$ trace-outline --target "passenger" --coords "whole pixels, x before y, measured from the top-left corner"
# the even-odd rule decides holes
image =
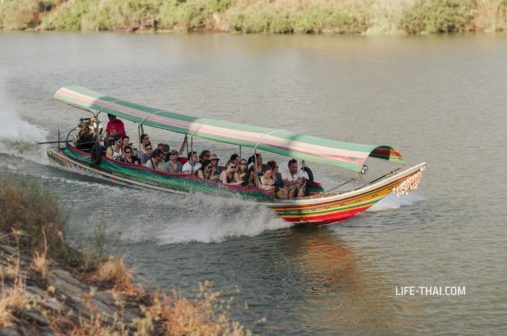
[[[253,185],[258,186],[259,182],[259,179],[262,175],[262,167],[263,161],[262,157],[260,153],[256,153],[255,156],[252,156],[252,163],[253,163],[249,170],[250,177],[249,178],[249,184]],[[258,176],[255,180],[254,176]]]
[[[250,173],[249,173],[247,161],[245,159],[241,159],[239,163],[239,167],[237,167],[237,172],[239,177],[242,182],[242,184],[240,185],[247,186],[249,182]]]
[[[140,164],[138,159],[133,156],[133,150],[131,146],[129,145],[128,145],[123,149],[124,157],[121,161],[124,163],[126,163],[132,165],[138,165]]]
[[[210,160],[204,160],[200,169],[198,170],[197,171],[196,176],[202,179],[209,180],[211,180],[212,175],[211,174],[212,164]]]
[[[270,166],[266,164],[262,166],[263,175],[260,177],[260,181],[259,188],[260,188],[267,191],[270,195],[275,195],[275,180],[272,175],[272,170]]]
[[[195,173],[196,171],[200,169],[202,165],[198,160],[197,153],[194,151],[188,153],[187,158],[188,156],[188,161],[183,165],[182,169],[182,173],[187,175]]]
[[[211,154],[209,150],[203,150],[200,155],[199,158],[199,162],[202,164],[205,160],[209,160]]]
[[[152,154],[150,159],[144,164],[145,167],[158,170],[163,170],[163,168],[161,164],[162,160],[162,153],[159,149],[155,149]]]
[[[167,161],[169,156],[170,150],[170,146],[167,144],[163,144],[162,149],[162,151],[164,155],[164,161]]]
[[[120,161],[121,161],[122,157],[122,142],[121,138],[116,136],[111,140],[113,140],[113,144],[107,148],[106,153],[106,157],[111,160]]]
[[[240,185],[242,182],[239,178],[238,174],[236,172],[236,167],[234,161],[229,161],[226,165],[225,169],[222,172],[220,176],[220,181],[225,185]]]
[[[164,166],[164,170],[167,172],[172,173],[181,173],[182,171],[182,166],[178,159],[178,151],[174,150],[172,150],[169,154],[169,160],[167,160]]]
[[[145,147],[145,152],[140,154],[141,155],[139,158],[141,164],[144,165],[151,157],[153,150],[151,143],[147,143]]]
[[[301,197],[305,196],[306,182],[306,174],[302,171],[298,169],[298,163],[296,159],[291,159],[288,164],[288,169],[282,176],[285,187],[287,191],[287,196],[291,198],[297,197]]]
[[[148,152],[147,148],[148,144],[149,144],[151,148],[150,137],[146,134],[142,134],[140,138],[141,147],[138,154],[141,164],[145,164],[150,157],[152,151]]]
[[[157,145],[157,149],[158,149],[162,152],[163,156],[163,159],[162,159],[164,163],[166,162],[169,151],[169,145],[167,144],[160,143]]]
[[[229,161],[233,161],[236,165],[236,168],[238,171],[239,167],[239,163],[241,159],[241,158],[238,154],[234,153],[236,154],[232,154],[229,160]]]
[[[108,113],[109,122],[107,123],[106,130],[106,143],[115,137],[120,137],[120,139],[126,136],[126,134],[123,122],[121,120],[117,119],[115,115],[109,114]]]
[[[121,144],[123,154],[122,158],[125,158],[125,148],[130,145],[129,142],[129,136],[126,136],[122,138],[122,146]]]
[[[275,161],[271,160],[266,164],[271,167],[272,172],[271,174],[273,177],[275,181],[274,188],[275,186],[275,196],[278,198],[287,198],[286,191],[284,187],[284,185],[281,173],[279,172],[279,168]]]
[[[80,125],[80,130],[77,136],[77,139],[76,144],[77,148],[82,150],[89,151],[95,142],[95,139],[90,127],[89,128],[89,123],[85,123],[82,125]]]
[[[210,156],[210,160],[212,164],[211,173],[211,177],[210,179],[214,181],[219,181],[221,172],[223,171],[223,167],[218,165],[219,158],[218,157],[216,154],[211,154]]]

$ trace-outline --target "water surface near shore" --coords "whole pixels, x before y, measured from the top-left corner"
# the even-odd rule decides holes
[[[178,35],[140,35],[51,33],[0,33],[0,120],[4,126],[0,133],[1,175],[20,174],[38,178],[59,196],[69,212],[69,235],[77,244],[92,238],[95,226],[106,223],[110,252],[123,253],[142,276],[162,287],[192,292],[200,281],[208,280],[235,297],[235,318],[248,325],[265,316],[268,322],[254,330],[283,335],[416,334],[507,334],[503,318],[507,310],[505,255],[507,251],[504,202],[506,198],[505,146],[507,63],[507,38],[503,36],[391,37]],[[403,199],[391,197],[372,210],[342,224],[318,228],[291,228],[257,204],[240,200],[216,199],[197,194],[179,196],[129,189],[106,184],[48,166],[43,149],[29,143],[39,138],[54,139],[56,128],[69,129],[83,113],[54,101],[52,96],[61,85],[79,84],[113,96],[182,113],[289,130],[351,142],[391,144],[403,152],[409,164],[429,162],[420,190]],[[466,286],[466,296],[396,296],[395,288],[399,286]],[[314,167],[318,177],[331,186],[338,174],[330,167]],[[176,147],[182,138],[152,131],[154,142],[167,142]],[[219,153],[223,160],[238,149],[197,142]],[[128,133],[135,134],[137,128],[128,125]]]

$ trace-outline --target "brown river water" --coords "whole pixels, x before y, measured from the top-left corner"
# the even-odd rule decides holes
[[[507,207],[506,131],[507,119],[507,35],[482,35],[430,37],[259,36],[211,35],[140,35],[57,33],[4,33],[0,33],[0,174],[9,177],[20,175],[39,180],[56,193],[69,215],[69,236],[77,246],[91,241],[96,227],[105,226],[108,252],[125,254],[127,262],[147,281],[165,289],[176,288],[191,296],[200,281],[211,280],[215,288],[233,297],[233,318],[260,333],[274,335],[478,335],[507,335],[507,294]],[[65,133],[85,114],[55,101],[52,97],[57,88],[74,83],[120,98],[177,112],[288,130],[350,142],[394,145],[404,154],[408,164],[428,162],[420,189],[404,198],[390,197],[369,211],[343,223],[319,228],[294,228],[275,218],[263,206],[238,199],[223,199],[194,194],[184,196],[130,189],[100,182],[49,166],[44,149],[32,142],[55,139],[58,127]],[[318,179],[331,186],[339,174],[331,167],[314,167]],[[219,154],[223,161],[237,149],[196,141],[198,148],[208,147]],[[181,138],[152,130],[152,140],[177,146]],[[442,295],[438,287],[464,290],[460,295]],[[127,131],[134,135],[137,129],[129,124]],[[254,324],[264,316],[267,322]]]

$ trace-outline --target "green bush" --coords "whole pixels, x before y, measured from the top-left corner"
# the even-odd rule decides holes
[[[84,16],[92,11],[92,9],[97,7],[98,0],[76,0],[62,4],[58,11],[54,11],[44,18],[42,22],[41,27],[46,30],[78,31],[82,29],[82,21]]]
[[[400,24],[400,28],[410,34],[425,33],[446,33],[461,32],[465,31],[467,27],[473,18],[473,11],[476,5],[473,0],[418,0],[410,7],[404,11]]]
[[[43,251],[47,244],[47,252],[49,256],[59,259],[70,265],[78,265],[82,259],[81,254],[73,250],[64,240],[64,233],[66,221],[66,216],[59,207],[58,200],[50,193],[48,189],[28,180],[20,179],[0,179],[0,186],[0,228],[2,237],[9,237],[14,232],[18,239],[19,245],[22,251],[31,254],[36,251]]]

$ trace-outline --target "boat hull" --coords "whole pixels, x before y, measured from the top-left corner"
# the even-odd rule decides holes
[[[114,161],[103,158],[100,166],[92,166],[89,154],[69,145],[66,149],[48,148],[48,156],[52,161],[69,170],[96,177],[127,186],[176,193],[187,193],[193,191],[200,191],[222,196],[231,196],[238,193],[242,196],[261,202],[273,210],[276,216],[293,223],[320,225],[334,223],[346,220],[366,210],[392,192],[405,193],[418,187],[425,162],[361,188],[343,193],[335,193],[293,200],[280,200],[272,199],[255,188],[227,188],[215,183],[205,183],[201,180],[193,177],[179,175],[163,174],[144,167],[127,167]]]

